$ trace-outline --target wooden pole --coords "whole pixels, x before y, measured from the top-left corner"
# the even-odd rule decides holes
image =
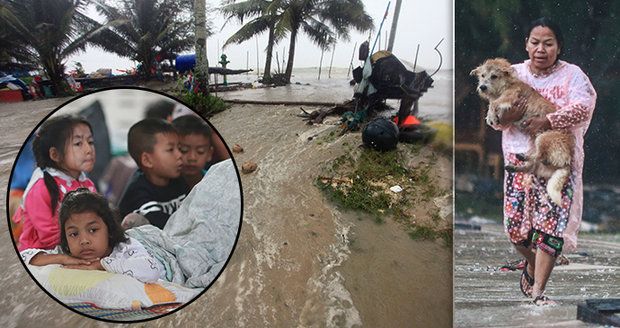
[[[394,12],[391,29],[389,37],[389,43],[387,47],[388,51],[392,52],[395,39],[398,21],[401,6],[402,0],[396,0],[395,10]]]
[[[318,74],[318,80],[320,80],[321,74],[322,62],[324,53],[324,49],[322,47],[321,51],[322,49],[321,53],[320,62]]]
[[[280,64],[279,60],[278,51],[275,52],[277,67],[277,74],[280,74],[281,72]]]
[[[259,59],[259,52],[258,37],[255,37],[256,43],[256,47],[257,53],[256,57],[257,63],[257,76],[261,77],[260,76],[260,72]]]
[[[333,61],[335,50],[336,43],[334,43],[333,47],[332,54],[331,58],[330,63],[328,74],[328,78],[331,78],[331,72]]]
[[[349,78],[351,70],[352,70],[353,62],[355,54],[357,43],[357,41],[354,46],[353,53],[352,51],[352,56],[350,62],[350,63],[347,74],[347,79]]]
[[[417,63],[419,49],[420,45],[419,44],[417,45],[416,54],[414,60],[414,64],[413,71],[415,72],[416,67]]]

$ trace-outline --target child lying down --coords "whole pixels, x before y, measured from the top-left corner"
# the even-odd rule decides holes
[[[27,249],[19,253],[26,264],[37,266],[42,266],[50,264],[60,264],[69,269],[99,270],[131,276],[144,283],[154,282],[165,277],[165,270],[161,263],[150,255],[143,245],[138,241],[125,235],[123,230],[118,223],[105,198],[84,188],[80,188],[67,194],[62,203],[59,215],[61,238],[61,244],[52,250],[34,249]]]
[[[30,265],[30,271],[36,278],[38,272],[48,272],[48,264],[62,265],[66,268],[92,270],[99,273],[113,272],[125,277],[129,275],[143,282],[172,283],[181,287],[200,291],[210,285],[223,269],[232,252],[239,230],[241,219],[241,191],[234,163],[229,159],[212,166],[202,180],[192,190],[176,212],[171,216],[163,230],[151,225],[139,226],[124,232],[114,219],[105,199],[99,195],[82,191],[68,194],[65,202],[61,206],[61,245],[54,250],[28,249],[20,253],[24,262]],[[101,233],[108,238],[84,238]],[[64,277],[70,273],[63,272]],[[82,225],[76,224],[83,220]]]

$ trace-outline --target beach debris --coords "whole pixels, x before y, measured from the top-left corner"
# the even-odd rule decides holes
[[[398,185],[394,185],[396,186],[393,186],[389,188],[392,192],[397,193],[399,193],[403,191],[403,188]]]
[[[242,164],[242,173],[247,174],[254,172],[257,168],[257,163],[256,163],[252,161],[247,161]]]
[[[238,144],[234,144],[233,148],[232,149],[233,153],[242,153],[244,151],[243,147],[242,147]]]
[[[322,123],[327,116],[332,115],[341,115],[348,111],[354,110],[355,106],[354,100],[350,100],[340,104],[336,104],[332,107],[328,108],[324,108],[310,112],[306,111],[302,106],[300,109],[303,113],[298,115],[299,116],[306,120],[309,125]],[[312,104],[305,104],[309,106]]]

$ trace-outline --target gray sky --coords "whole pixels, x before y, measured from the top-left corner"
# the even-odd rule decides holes
[[[403,0],[400,13],[393,52],[400,59],[413,63],[417,45],[420,44],[417,65],[433,72],[439,63],[439,56],[434,48],[443,37],[444,41],[438,47],[443,57],[442,69],[452,69],[453,40],[452,36],[453,12],[451,0],[424,1],[412,0]],[[225,53],[230,61],[229,68],[239,69],[246,68],[249,51],[249,67],[256,70],[257,54],[256,38],[238,45],[231,45],[223,50],[218,49],[241,25],[232,21],[227,24],[225,28],[219,31],[225,20],[222,16],[215,13],[210,18],[217,32],[207,40],[207,48],[210,66],[219,61],[218,54]],[[124,69],[136,66],[135,62],[95,48],[88,47],[87,51],[67,59],[67,70],[73,69],[75,60],[81,62],[88,73],[100,68]],[[319,67],[321,50],[302,34],[298,39],[293,67]],[[348,67],[355,43],[359,44],[369,38],[368,33],[362,34],[352,31],[350,41],[339,40],[334,52],[333,67]],[[366,10],[373,18],[377,31],[383,17],[388,0],[364,0]],[[265,63],[265,49],[267,42],[267,33],[258,37],[259,63],[261,73]],[[385,49],[385,36],[389,31],[394,13],[395,1],[393,0],[386,20],[383,26],[381,49]],[[277,44],[274,50],[279,52],[279,58],[281,63],[284,48],[288,52],[288,38]],[[328,67],[332,55],[330,50],[324,54],[323,67]],[[213,7],[219,6],[219,0],[206,0]],[[274,53],[273,71],[277,68]],[[357,66],[359,62],[355,60],[353,66]],[[372,36],[374,41],[376,31]],[[114,70],[114,74],[120,73]]]

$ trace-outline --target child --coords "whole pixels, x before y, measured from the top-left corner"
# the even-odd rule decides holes
[[[178,148],[179,138],[173,126],[164,120],[152,119],[145,119],[131,126],[128,135],[128,151],[140,169],[132,177],[119,203],[121,215],[126,219],[136,215],[141,215],[153,225],[159,228],[163,229],[169,217],[179,206],[190,190],[184,179],[180,177],[182,165],[181,153]]]
[[[183,167],[180,173],[191,188],[200,182],[205,172],[206,165],[212,158],[214,150],[212,140],[212,131],[208,124],[201,118],[193,115],[187,115],[176,118],[172,123],[176,129],[180,137],[180,144],[179,149],[182,154]]]
[[[67,193],[80,187],[85,187],[92,191],[96,191],[92,181],[86,177],[85,172],[90,172],[94,167],[96,155],[93,143],[92,129],[89,123],[83,119],[66,115],[49,119],[44,123],[36,134],[33,143],[33,151],[37,167],[34,172],[24,192],[22,204],[13,217],[15,223],[23,222],[23,229],[19,239],[18,250],[23,250],[28,248],[51,249],[60,243],[60,233],[58,221],[58,205]]]
[[[59,216],[60,222],[60,246],[53,250],[29,249],[19,252],[24,262],[31,265],[40,266],[51,264],[60,264],[67,268],[89,270],[103,270],[114,273],[126,274],[146,283],[157,281],[160,277],[164,278],[165,272],[160,262],[152,257],[140,242],[132,238],[127,237],[117,221],[105,198],[84,188],[80,188],[67,194],[62,203]]]

